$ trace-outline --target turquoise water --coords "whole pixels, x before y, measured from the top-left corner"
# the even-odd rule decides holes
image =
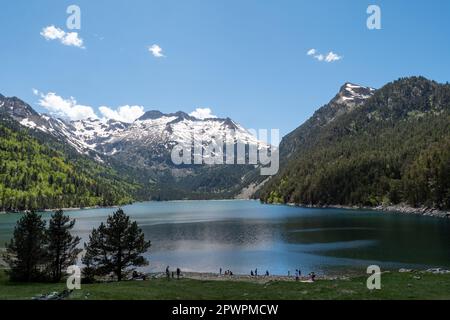
[[[439,267],[450,267],[450,221],[446,219],[381,213],[371,211],[332,209],[311,209],[282,206],[263,205],[256,201],[177,201],[137,203],[123,208],[141,227],[152,244],[148,257],[150,264],[145,271],[163,271],[168,264],[173,268],[180,267],[183,271],[218,272],[219,268],[230,269],[237,274],[247,274],[256,267],[261,274],[267,270],[272,274],[286,275],[289,269],[292,273],[301,268],[303,274],[311,272],[331,274],[338,271],[362,271],[372,264],[377,264],[384,268],[412,267],[416,268]],[[109,208],[66,212],[77,221],[73,232],[86,241],[93,227],[97,227],[114,209]],[[19,214],[0,215],[0,247],[10,238]],[[43,213],[47,219],[51,213]]]

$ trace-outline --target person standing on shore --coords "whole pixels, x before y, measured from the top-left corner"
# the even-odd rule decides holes
[[[170,270],[168,265],[166,268],[166,276],[169,281],[170,279]]]
[[[176,272],[177,274],[177,280],[181,279],[180,278],[181,272],[180,268],[177,268]]]

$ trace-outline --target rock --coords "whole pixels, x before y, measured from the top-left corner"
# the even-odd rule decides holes
[[[426,272],[436,274],[446,274],[450,273],[450,270],[447,270],[439,268],[429,268],[431,269],[427,269]]]
[[[38,296],[32,298],[32,300],[61,300],[66,298],[74,291],[72,290],[65,290],[60,293],[58,292],[52,292],[48,294],[42,294]]]

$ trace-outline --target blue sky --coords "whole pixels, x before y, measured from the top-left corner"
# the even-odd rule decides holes
[[[228,116],[249,128],[279,128],[283,135],[294,129],[312,115],[317,108],[329,101],[346,81],[368,86],[379,87],[388,82],[404,76],[421,75],[446,83],[450,77],[450,1],[443,0],[425,1],[377,0],[307,1],[218,0],[152,1],[79,1],[44,0],[32,1],[19,0],[2,3],[0,14],[0,31],[2,42],[0,53],[1,69],[0,94],[23,98],[40,112],[46,112],[39,101],[50,93],[67,101],[72,96],[79,105],[91,107],[100,117],[99,106],[107,106],[111,112],[119,106],[142,106],[147,110],[157,109],[163,112],[185,111],[190,112],[200,107],[211,108],[214,114],[221,117]],[[74,3],[81,8],[81,30],[76,30],[85,48],[65,45],[57,40],[47,40],[40,34],[44,27],[54,26],[68,32],[66,8]],[[382,12],[382,30],[370,30],[366,28],[367,8],[371,4],[380,5]],[[312,47],[324,54],[334,52],[343,59],[332,62],[321,62],[306,54]],[[157,44],[165,57],[155,57],[147,48]],[[32,89],[38,89],[39,95],[34,94]]]

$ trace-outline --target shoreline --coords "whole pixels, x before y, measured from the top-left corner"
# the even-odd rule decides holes
[[[215,200],[211,199],[199,200],[188,200],[185,199],[181,200],[171,200],[165,202],[205,201],[258,201],[263,204],[270,205],[283,205],[302,208],[323,209],[333,209],[356,210],[368,210],[389,213],[393,213],[424,216],[448,219],[450,219],[450,211],[445,211],[434,208],[428,208],[424,207],[416,208],[406,205],[382,205],[373,207],[367,206],[334,205],[316,205],[292,203],[269,204],[256,199],[225,199]],[[118,205],[105,207],[99,206],[72,208],[57,208],[40,210],[36,212],[52,212],[60,209],[66,212],[99,209],[112,209],[122,207]],[[150,200],[148,201],[137,201],[123,206],[126,206],[140,203],[151,202],[161,202],[159,201],[154,201]],[[0,215],[9,214],[23,213],[27,211],[13,212],[0,211]]]
[[[191,200],[187,199],[171,200],[159,201],[155,200],[141,201],[137,201],[129,203],[123,205],[103,206],[79,207],[64,208],[42,209],[36,210],[36,212],[41,213],[53,212],[58,210],[62,210],[66,212],[75,211],[79,211],[97,209],[113,209],[122,208],[126,206],[142,203],[148,203],[146,202],[157,203],[168,203],[173,202],[180,203],[178,202],[200,201],[204,202],[209,201],[223,202],[230,201],[260,201],[255,199],[235,199],[232,198],[228,199],[199,199]],[[19,211],[15,212],[9,211],[0,211],[0,215],[9,214],[19,214],[27,212],[28,210],[24,211]]]
[[[421,207],[422,208],[415,208],[410,206],[404,205],[390,205],[386,206],[382,205],[374,207],[364,206],[358,206],[336,205],[308,205],[292,203],[280,204],[285,205],[293,207],[308,208],[317,209],[333,209],[356,210],[368,210],[387,213],[393,213],[409,215],[427,216],[446,219],[450,219],[450,211],[443,211],[438,209]]]
[[[445,211],[433,208],[415,208],[407,206],[398,206],[392,205],[394,206],[378,206],[372,209],[374,210],[388,213],[391,212],[406,214],[418,215],[425,216],[450,219],[450,211]]]
[[[203,281],[229,281],[244,282],[259,283],[264,284],[273,281],[295,282],[312,283],[309,276],[300,276],[298,281],[295,276],[270,275],[268,276],[264,275],[252,276],[250,275],[234,274],[231,276],[222,274],[207,272],[182,272],[180,278],[185,279],[189,279]],[[336,276],[316,275],[314,280],[345,280],[358,275],[343,275]],[[165,272],[158,272],[156,273],[149,273],[148,276],[153,279],[165,279],[166,277]]]
[[[41,213],[55,212],[55,211],[59,210],[63,210],[64,212],[77,211],[87,210],[96,209],[109,209],[118,208],[122,206],[114,205],[116,206],[110,206],[106,207],[100,206],[84,207],[72,208],[60,208],[48,209],[44,209],[36,210],[36,212]],[[10,212],[4,211],[0,211],[0,215],[9,214],[21,214],[27,212],[27,211]]]
[[[356,273],[350,272],[331,275],[316,274],[314,282],[309,275],[302,275],[297,279],[295,275],[286,276],[280,275],[261,275],[255,276],[239,274],[235,274],[231,276],[227,275],[210,272],[192,272],[188,271],[181,273],[180,279],[188,279],[202,281],[225,281],[246,282],[264,284],[275,281],[278,282],[289,282],[312,283],[318,281],[349,280],[360,277],[366,277],[367,273]],[[386,270],[381,272],[381,274],[397,273],[416,274],[450,274],[450,270],[442,268],[430,268],[426,270],[401,268],[397,270]],[[167,275],[163,272],[153,272],[146,275],[151,279],[165,279]],[[176,280],[176,274],[174,279]]]

